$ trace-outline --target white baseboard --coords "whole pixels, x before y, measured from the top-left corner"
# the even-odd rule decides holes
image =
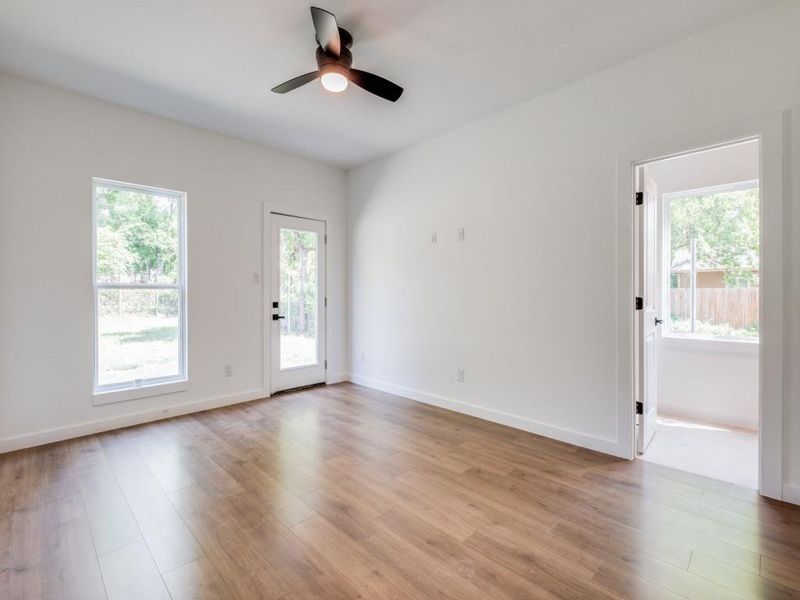
[[[326,384],[330,385],[347,381],[349,381],[349,373],[339,373],[337,374],[331,374],[326,377]]]
[[[796,484],[784,483],[783,488],[782,500],[793,504],[800,505],[800,484]]]
[[[0,439],[0,453],[2,453],[98,433],[168,418],[207,410],[263,398],[270,396],[262,388],[203,400],[198,400],[161,408],[52,429],[45,430],[8,438]]]
[[[623,458],[627,458],[627,452],[614,440],[587,435],[582,433],[533,420],[490,409],[413,390],[375,379],[354,374],[349,374],[349,380],[353,383],[413,400],[458,412],[567,443],[604,453]]]

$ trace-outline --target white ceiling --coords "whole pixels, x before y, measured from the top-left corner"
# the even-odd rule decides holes
[[[395,105],[353,86],[338,96],[325,92],[316,82],[282,96],[269,92],[274,85],[316,68],[314,32],[307,3],[289,0],[0,0],[0,69],[135,108],[344,167],[362,163],[707,28],[732,17],[775,3],[770,0],[313,0],[330,11],[354,37],[354,66],[383,76],[405,87],[405,93]]]

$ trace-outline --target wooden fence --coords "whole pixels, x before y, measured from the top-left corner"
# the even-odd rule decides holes
[[[759,293],[758,288],[697,288],[697,320],[714,324],[728,324],[735,329],[742,329],[759,324]],[[689,317],[691,311],[689,288],[670,289],[671,314]]]

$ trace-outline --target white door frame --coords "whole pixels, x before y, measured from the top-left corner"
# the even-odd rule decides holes
[[[271,353],[272,313],[271,280],[272,272],[271,249],[271,213],[326,222],[326,236],[333,230],[333,219],[328,213],[285,205],[278,205],[264,202],[262,210],[262,336],[261,344],[262,350],[262,387],[267,397],[272,396],[271,373]],[[326,287],[323,296],[328,297],[330,269],[329,271],[331,245],[329,243],[325,253],[325,263],[323,267],[326,273],[325,282]],[[331,360],[328,355],[330,327],[329,320],[326,314],[325,325],[325,354],[326,360]],[[329,370],[325,369],[325,383],[328,384]],[[327,307],[322,308],[327,311]]]
[[[633,267],[634,170],[636,165],[693,151],[727,145],[733,142],[756,138],[760,140],[761,245],[759,379],[759,490],[762,495],[782,500],[783,472],[783,452],[782,435],[784,380],[784,225],[784,157],[785,113],[774,113],[670,140],[645,145],[618,154],[617,208],[617,344],[618,368],[617,379],[619,455],[631,459],[635,456],[634,354],[634,294]]]

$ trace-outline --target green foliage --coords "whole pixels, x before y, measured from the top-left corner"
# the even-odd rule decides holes
[[[97,300],[97,309],[100,316],[118,319],[125,319],[143,315],[158,315],[168,317],[176,317],[179,313],[179,295],[177,290],[106,288],[98,291]]]
[[[691,239],[697,239],[697,260],[699,264],[725,271],[726,275],[726,287],[740,285],[742,281],[748,286],[758,285],[759,229],[759,188],[747,189],[672,200],[670,204],[671,250],[671,259],[674,263],[676,256],[688,256]]]
[[[97,197],[97,274],[99,280],[107,282],[150,283],[173,283],[177,281],[178,241],[178,226],[177,203],[174,199],[145,194],[106,188],[100,188]]]
[[[759,328],[757,323],[740,328],[736,328],[727,323],[719,323],[697,320],[695,333],[701,335],[719,337],[748,338],[758,338],[759,334]],[[677,333],[691,333],[691,325],[689,319],[684,316],[672,314],[670,317],[671,321],[670,326],[670,331]]]
[[[283,332],[315,337],[316,332],[317,272],[317,233],[291,229],[280,229],[280,293],[281,309],[286,318],[282,324]]]

